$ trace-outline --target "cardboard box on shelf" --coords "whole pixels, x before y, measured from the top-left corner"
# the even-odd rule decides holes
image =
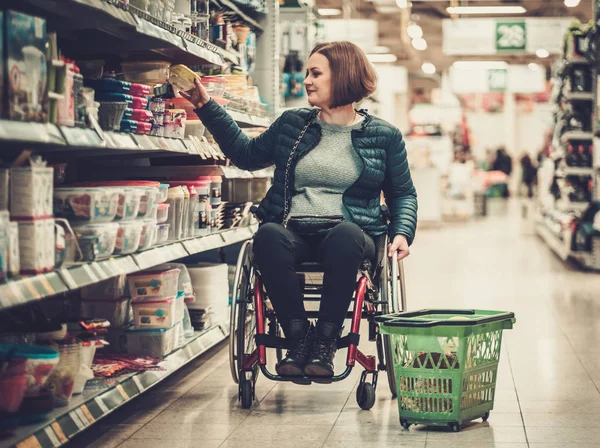
[[[5,58],[4,63],[7,88],[6,109],[4,116],[12,120],[38,122],[48,122],[47,64],[46,60],[47,44],[46,23],[44,19],[8,9],[4,14],[4,49]]]
[[[52,217],[51,219],[44,219],[25,221],[18,221],[19,229],[19,246],[21,266],[21,273],[25,275],[37,274],[52,271],[55,264],[55,222]]]
[[[12,219],[37,218],[48,218],[53,216],[53,168],[38,164],[32,166],[11,168],[10,177],[10,211]]]

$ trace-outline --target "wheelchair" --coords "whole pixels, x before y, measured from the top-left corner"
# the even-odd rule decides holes
[[[361,409],[368,410],[375,404],[378,375],[379,371],[386,371],[391,395],[396,398],[396,389],[390,336],[380,334],[375,317],[384,314],[406,311],[406,296],[403,263],[387,256],[388,236],[375,237],[376,250],[376,260],[364,260],[357,275],[358,281],[347,319],[351,319],[349,334],[338,339],[338,349],[347,348],[345,370],[331,378],[300,376],[296,377],[280,376],[269,371],[267,364],[267,348],[274,349],[278,363],[282,358],[286,343],[258,271],[253,262],[253,240],[244,243],[239,254],[235,274],[230,319],[229,356],[232,378],[239,385],[238,398],[243,408],[251,408],[255,398],[255,386],[260,371],[269,380],[294,382],[298,384],[327,383],[340,381],[348,377],[357,362],[364,368],[356,393],[356,400]],[[307,308],[308,302],[320,302],[321,287],[318,283],[305,281],[310,277],[323,271],[321,263],[300,263],[296,268]],[[369,340],[376,342],[377,356],[363,354],[359,348],[361,320],[368,321]],[[309,318],[316,318],[317,311],[307,311]]]

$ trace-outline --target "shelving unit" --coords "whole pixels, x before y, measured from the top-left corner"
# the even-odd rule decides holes
[[[68,162],[73,178],[78,180],[113,179],[130,179],[135,164],[135,177],[145,176],[163,179],[184,174],[220,176],[230,179],[268,178],[273,175],[272,168],[252,173],[229,166],[220,148],[204,139],[174,139],[51,125],[0,120],[0,153],[8,159],[27,148],[51,161]],[[241,55],[224,49],[181,31],[135,8],[114,0],[5,0],[1,8],[12,8],[47,19],[48,30],[57,31],[61,50],[72,59],[100,59],[106,61],[165,61],[192,66],[239,64]],[[107,380],[99,379],[92,380],[81,395],[74,396],[67,407],[57,408],[41,423],[17,427],[10,436],[3,435],[1,446],[22,447],[58,447],[124,404],[138,396],[207,350],[225,339],[229,333],[228,322],[219,322],[187,340],[184,346],[165,357],[162,371],[148,371]],[[102,261],[78,264],[35,276],[12,279],[0,286],[0,312],[27,306],[52,297],[71,297],[73,291],[119,275],[125,275],[215,249],[226,247],[252,238],[259,226],[253,224],[169,243],[130,255],[115,256]],[[279,2],[267,0],[265,9],[257,10],[232,0],[212,0],[212,4],[227,16],[234,16],[257,33],[256,69],[252,76],[272,114],[278,111],[279,74],[276,62],[279,56],[277,41]],[[234,110],[227,110],[239,126],[244,128],[269,127],[272,119]]]
[[[226,339],[229,335],[229,322],[219,323],[204,331],[195,333],[194,337],[187,339],[185,345],[168,355],[160,365],[165,370],[157,371],[147,371],[124,375],[113,379],[107,380],[96,378],[82,394],[72,398],[68,406],[57,408],[41,423],[18,427],[11,438],[2,440],[2,447],[19,448],[29,447],[48,448],[55,448],[63,445],[87,428],[122,406],[153,387],[172,374],[208,350]]]
[[[236,228],[198,238],[192,238],[177,242],[170,243],[142,252],[130,255],[116,256],[106,260],[72,266],[52,272],[10,281],[4,284],[0,284],[0,310],[6,309],[78,289],[121,274],[129,274],[164,263],[180,259],[188,256],[234,244],[251,238],[257,229],[256,225],[246,227]]]
[[[554,188],[565,188],[562,183],[575,189],[575,200],[582,195],[576,189],[590,179],[591,201],[598,201],[598,162],[594,145],[594,136],[598,133],[597,111],[598,67],[583,57],[574,57],[570,54],[565,54],[563,60],[557,64],[558,71],[555,75],[555,83],[557,87],[553,96],[557,103],[554,111],[557,129],[568,128],[560,135],[555,135],[551,152],[549,156],[553,164]],[[591,252],[580,250],[583,246],[578,242],[576,230],[584,213],[590,206],[590,202],[573,202],[563,193],[559,199],[549,198],[549,192],[541,191],[536,229],[537,233],[562,260],[574,259],[588,269],[600,269],[600,244],[593,244]],[[568,76],[585,80],[585,71],[589,71],[587,75],[591,81],[591,92],[564,91],[567,86],[573,86],[575,81],[564,82]],[[591,166],[568,166],[568,156],[578,158],[577,151],[588,150],[588,157],[592,159]],[[591,131],[569,130],[568,126],[574,121],[581,121],[579,127],[587,128],[590,124],[585,122],[591,104]],[[573,165],[581,164],[588,165],[589,159],[584,158],[569,162]],[[598,17],[598,2],[594,2],[594,17]],[[584,81],[579,81],[579,87],[588,84]],[[586,108],[577,115],[578,108]]]

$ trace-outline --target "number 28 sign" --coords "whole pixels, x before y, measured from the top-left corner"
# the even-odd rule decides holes
[[[519,51],[517,50],[526,51],[527,37],[526,25],[524,21],[519,21],[515,22],[496,22],[496,50],[500,52],[503,51]]]

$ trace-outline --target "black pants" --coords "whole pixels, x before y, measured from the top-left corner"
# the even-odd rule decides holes
[[[356,277],[362,261],[367,258],[374,259],[376,250],[372,238],[363,232],[358,225],[344,222],[338,225],[323,236],[299,236],[278,224],[269,223],[260,227],[254,238],[254,257],[263,281],[280,323],[285,333],[291,320],[308,318],[304,307],[303,298],[295,267],[299,263],[313,261],[321,262],[324,268],[323,291],[320,306],[319,321],[332,323],[341,327],[349,307],[356,285]]]

